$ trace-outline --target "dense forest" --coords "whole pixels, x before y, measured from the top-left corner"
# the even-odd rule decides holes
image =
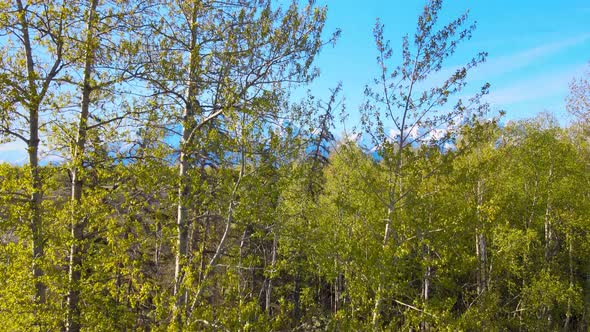
[[[154,0],[71,0],[39,1],[13,0],[0,3],[0,143],[19,142],[26,145],[27,160],[22,163],[0,163],[0,329],[4,331],[310,331],[417,330],[513,331],[588,330],[590,326],[590,87],[587,77],[572,81],[567,107],[576,120],[566,127],[545,113],[526,121],[506,121],[486,103],[489,83],[466,95],[470,71],[486,60],[487,53],[474,51],[471,59],[440,80],[446,60],[474,33],[475,25],[467,13],[447,22],[439,17],[443,0],[427,1],[415,25],[399,44],[389,42],[380,21],[374,25],[375,49],[369,52],[381,74],[365,88],[362,107],[346,108],[340,83],[334,82],[332,90],[297,94],[320,75],[313,62],[321,50],[338,42],[339,31],[324,31],[328,10],[311,1],[229,0],[158,1]],[[359,116],[359,124],[339,135],[351,114]]]

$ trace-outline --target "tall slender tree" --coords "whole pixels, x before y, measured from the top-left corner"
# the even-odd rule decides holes
[[[107,1],[91,0],[78,3],[78,13],[70,19],[74,22],[83,22],[76,32],[83,37],[79,39],[71,37],[69,46],[77,50],[69,59],[72,64],[70,74],[64,81],[72,85],[79,93],[76,104],[79,108],[78,117],[74,132],[68,135],[72,141],[65,144],[72,147],[68,157],[71,182],[71,243],[69,257],[68,311],[66,322],[66,331],[79,331],[81,327],[81,317],[80,299],[83,259],[86,236],[85,231],[91,217],[85,208],[84,195],[85,186],[90,182],[88,171],[90,167],[96,170],[103,166],[98,158],[90,158],[88,143],[89,137],[96,137],[99,141],[110,126],[116,126],[120,132],[122,125],[129,121],[134,110],[129,87],[125,88],[125,84],[137,79],[144,66],[138,54],[142,47],[142,22],[148,18],[147,12],[151,7],[151,1]],[[135,86],[136,91],[141,86]]]
[[[47,124],[47,112],[56,101],[55,83],[60,74],[67,65],[64,59],[66,52],[65,39],[68,29],[67,19],[69,10],[64,2],[60,1],[49,3],[33,3],[16,0],[0,4],[0,39],[2,43],[0,50],[0,105],[0,138],[19,141],[25,144],[28,157],[28,181],[23,194],[28,196],[28,218],[27,225],[31,232],[32,272],[35,291],[35,303],[41,305],[45,303],[47,287],[43,279],[44,272],[43,263],[46,242],[43,218],[44,183],[40,162],[42,131]]]
[[[255,105],[264,100],[273,103],[284,84],[307,82],[314,78],[316,74],[312,67],[313,59],[323,44],[321,37],[326,12],[312,3],[302,9],[295,2],[285,9],[276,7],[269,1],[185,1],[171,3],[161,10],[160,23],[154,26],[157,33],[158,61],[154,58],[153,74],[149,78],[154,89],[166,97],[166,105],[170,105],[171,112],[164,116],[170,120],[172,130],[179,130],[179,160],[177,204],[177,233],[174,294],[176,299],[175,321],[181,328],[188,303],[187,273],[189,216],[188,206],[201,206],[204,193],[193,193],[188,176],[189,169],[204,156],[199,137],[206,137],[206,132],[222,132],[238,123],[242,113],[264,118],[265,112],[272,111],[272,106],[266,109]]]
[[[432,87],[425,81],[442,70],[445,59],[453,54],[461,41],[471,38],[475,25],[464,26],[469,22],[467,13],[440,28],[438,20],[443,1],[433,0],[427,3],[418,19],[416,32],[412,39],[405,35],[401,46],[402,62],[390,72],[388,62],[392,60],[393,50],[384,36],[384,26],[378,20],[374,29],[374,34],[378,55],[377,60],[380,70],[380,76],[374,80],[374,86],[366,89],[367,102],[363,109],[362,120],[364,131],[370,135],[373,145],[377,147],[383,159],[383,165],[388,171],[388,189],[380,200],[386,205],[387,211],[383,233],[382,245],[385,253],[389,247],[398,245],[400,238],[394,227],[394,220],[399,216],[396,207],[413,188],[404,184],[404,172],[413,165],[411,149],[413,145],[423,143],[442,145],[452,137],[450,129],[456,122],[460,122],[468,114],[480,115],[487,110],[487,105],[481,103],[481,97],[487,93],[488,85],[466,103],[459,98],[451,109],[445,108],[450,99],[466,85],[467,72],[475,66],[485,60],[486,53],[480,53],[464,66],[458,69],[438,86]],[[382,279],[375,290],[375,303],[372,321],[376,329],[379,325],[382,298],[385,291]],[[397,242],[391,242],[392,236]]]

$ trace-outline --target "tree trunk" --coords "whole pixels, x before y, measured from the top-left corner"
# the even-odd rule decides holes
[[[35,300],[37,304],[44,304],[46,301],[46,285],[40,280],[43,276],[44,272],[39,263],[44,258],[44,240],[41,211],[43,196],[42,181],[39,174],[38,157],[38,148],[39,140],[36,132],[31,137],[29,147],[29,152],[30,170],[32,182],[32,192],[30,200],[31,221],[33,261],[32,267],[33,273],[33,277],[35,281]],[[35,127],[38,120],[35,115],[35,120],[30,122],[32,128],[35,121]]]
[[[242,315],[244,295],[242,289],[246,289],[248,282],[246,281],[242,286],[242,280],[244,279],[243,274],[243,265],[242,267],[243,262],[244,248],[248,234],[248,227],[246,227],[243,233],[240,241],[239,250],[239,257],[238,266],[237,273],[238,271],[237,285],[239,297],[238,318],[238,322],[240,326],[243,326],[244,324]],[[242,331],[242,329],[239,330]]]
[[[403,161],[403,151],[405,147],[404,129],[408,107],[408,103],[403,117],[399,141],[399,147],[396,153],[396,159],[395,164],[390,160],[388,181],[389,185],[387,218],[384,233],[382,246],[383,250],[382,253],[384,256],[392,232],[395,204],[397,203],[399,198],[403,197],[403,188],[404,190],[402,173]],[[377,330],[379,324],[383,289],[384,287],[383,283],[384,276],[382,270],[379,273],[379,283],[375,297],[375,301],[372,318],[372,324],[375,330]],[[413,83],[411,83],[409,94],[411,94]],[[395,240],[397,234],[393,233]],[[399,191],[399,197],[396,196]]]
[[[72,242],[70,250],[68,302],[66,328],[67,332],[80,331],[81,326],[80,317],[81,312],[79,307],[80,295],[80,286],[82,261],[81,248],[83,237],[84,228],[87,221],[87,216],[80,215],[80,207],[82,202],[83,180],[83,162],[85,151],[87,137],[90,100],[90,95],[92,91],[91,80],[91,75],[93,67],[96,48],[93,42],[94,24],[97,16],[96,9],[98,4],[98,0],[91,0],[88,16],[87,28],[84,73],[82,91],[81,109],[73,157],[73,163],[71,171],[72,180],[71,205],[71,228]]]
[[[273,278],[272,274],[274,274],[275,265],[276,261],[277,239],[276,233],[275,235],[273,231],[273,238],[271,258],[271,276],[268,278],[267,287],[265,294],[265,309],[268,315],[272,314],[271,310],[272,300],[272,289],[273,285],[272,284]]]
[[[29,202],[30,214],[30,226],[32,234],[32,270],[35,287],[35,304],[44,304],[46,300],[46,285],[40,280],[45,273],[38,262],[44,258],[44,243],[41,210],[43,195],[42,181],[39,172],[38,150],[39,146],[39,109],[41,100],[37,88],[33,54],[29,32],[29,24],[26,13],[21,0],[17,1],[20,23],[22,27],[22,39],[25,49],[28,86],[31,96],[29,108],[29,138],[27,142],[28,157],[30,166],[31,188],[31,194]]]
[[[299,272],[296,272],[294,283],[294,305],[293,314],[296,325],[298,325],[301,319],[301,306],[300,302],[301,292],[301,278]]]
[[[553,246],[554,248],[553,241],[554,236],[553,233],[553,226],[551,222],[551,207],[550,188],[552,177],[552,165],[549,170],[548,181],[547,200],[544,219],[544,224],[545,246],[545,260],[548,262],[553,255]]]
[[[334,301],[333,314],[336,315],[340,307],[341,287],[341,275],[342,274],[338,273],[335,279],[334,284],[334,293],[333,298],[334,296]],[[336,271],[338,271],[338,265],[336,261],[335,263]]]
[[[186,175],[186,171],[188,167],[186,152],[181,149],[179,173],[180,182],[178,192],[177,223],[177,231],[178,235],[177,240],[177,251],[175,263],[175,281],[174,294],[176,298],[176,306],[175,311],[178,311],[186,305],[187,297],[185,287],[182,286],[184,275],[185,264],[187,259],[188,237],[187,208],[186,206],[189,192],[188,180]],[[182,315],[178,312],[176,312],[176,318],[178,323],[181,323]],[[183,138],[188,137],[188,130],[183,128]]]
[[[574,286],[574,270],[573,247],[573,242],[571,234],[570,235],[568,230],[567,238],[568,250],[569,279],[569,286],[572,290]],[[568,332],[572,314],[572,309],[571,296],[568,296],[568,301],[566,314],[566,318],[564,324],[563,330]]]
[[[195,0],[193,5],[191,33],[188,77],[182,121],[182,137],[180,145],[179,185],[178,190],[177,223],[177,244],[175,266],[175,276],[174,295],[176,299],[175,303],[174,314],[175,319],[178,329],[182,329],[183,323],[183,317],[186,313],[188,301],[188,294],[186,288],[183,284],[188,254],[188,231],[189,225],[187,219],[187,207],[190,191],[189,180],[187,173],[189,166],[188,156],[190,151],[192,132],[194,128],[194,119],[195,111],[198,106],[196,98],[197,94],[197,82],[196,72],[198,61],[198,51],[196,47],[196,23],[198,4]]]
[[[35,303],[42,306],[46,301],[46,285],[41,279],[45,273],[39,263],[44,257],[44,239],[41,210],[42,208],[43,195],[42,180],[40,174],[40,168],[38,162],[38,149],[39,145],[38,128],[38,106],[30,112],[30,137],[28,147],[28,152],[30,165],[31,187],[32,191],[29,203],[30,209],[30,225],[32,233],[32,254],[33,259],[32,264],[33,278],[35,286]]]
[[[477,264],[477,293],[480,294],[484,292],[487,286],[488,281],[487,270],[487,255],[486,240],[484,232],[483,221],[479,209],[483,204],[483,187],[484,185],[483,180],[478,180],[476,192],[477,198],[477,205],[478,209],[477,214],[477,224],[475,238]]]
[[[424,273],[423,278],[422,286],[422,290],[421,294],[423,306],[425,307],[430,297],[430,289],[432,272],[432,268],[430,264],[431,258],[430,260],[431,254],[430,247],[426,244],[422,244],[422,259],[426,261],[427,263]],[[428,322],[424,321],[420,321],[420,330],[425,331],[429,330]],[[432,224],[432,216],[429,212],[428,222],[428,226]],[[425,237],[423,232],[421,232],[420,240],[424,242]],[[432,206],[429,208],[432,209]]]
[[[382,272],[379,272],[379,276],[378,287],[375,296],[375,302],[373,310],[372,319],[372,324],[377,331],[379,323],[381,306],[382,299],[383,285],[383,279],[384,277]],[[387,221],[385,226],[383,242],[383,249],[384,251],[389,240],[390,228],[392,223],[393,213],[393,209],[392,207],[393,205],[390,201],[390,206],[388,209],[387,217]]]
[[[430,281],[432,269],[431,266],[427,266],[426,269],[423,280],[423,283],[422,300],[425,306],[428,301],[429,299],[430,284]],[[422,331],[426,331],[430,330],[428,322],[424,321],[420,321],[420,330]]]
[[[586,266],[586,270],[584,284],[585,284],[583,290],[584,288],[584,322],[586,330],[590,327],[590,264]]]

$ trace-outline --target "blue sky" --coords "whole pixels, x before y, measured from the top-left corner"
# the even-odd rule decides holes
[[[489,53],[487,62],[473,71],[469,81],[473,84],[465,92],[473,91],[487,82],[491,83],[491,92],[488,99],[493,109],[506,111],[505,121],[533,117],[540,112],[553,113],[563,125],[569,120],[564,108],[569,82],[590,69],[590,1],[584,0],[550,1],[504,0],[481,1],[445,1],[439,22],[445,23],[455,18],[467,10],[472,21],[477,21],[477,28],[472,39],[459,46],[455,55],[448,60],[443,71],[450,71],[481,50]],[[321,76],[312,86],[312,93],[327,98],[329,88],[342,81],[347,110],[350,114],[350,127],[358,121],[358,109],[363,100],[363,88],[377,75],[376,53],[372,36],[372,29],[378,16],[385,27],[385,37],[390,40],[395,52],[399,50],[402,36],[407,33],[411,35],[415,31],[416,21],[424,5],[425,1],[345,0],[322,0],[321,4],[328,6],[327,33],[340,27],[342,34],[335,47],[326,48],[316,62],[321,71]]]
[[[477,21],[477,28],[472,39],[462,44],[443,70],[449,72],[479,51],[487,51],[489,55],[487,63],[474,71],[470,80],[473,91],[488,81],[492,86],[489,100],[494,110],[506,110],[505,121],[533,117],[537,113],[546,111],[554,114],[563,125],[569,121],[564,108],[569,82],[590,69],[590,0],[549,1],[545,0],[504,0],[454,1],[446,0],[440,19],[441,23],[449,21],[469,9],[471,19]],[[321,69],[321,76],[310,86],[313,94],[327,99],[329,89],[341,81],[347,109],[350,115],[347,127],[355,125],[359,118],[358,109],[363,100],[364,87],[376,76],[378,68],[375,61],[376,53],[372,36],[372,29],[378,16],[385,25],[385,37],[390,40],[395,51],[399,50],[401,38],[405,33],[412,34],[415,30],[416,20],[426,2],[418,0],[395,1],[377,0],[318,0],[320,5],[328,6],[327,35],[338,28],[342,29],[342,34],[335,47],[328,47],[322,51],[316,64]],[[26,152],[23,142],[0,144],[0,160],[20,163],[26,161]],[[342,130],[341,124],[336,130]]]

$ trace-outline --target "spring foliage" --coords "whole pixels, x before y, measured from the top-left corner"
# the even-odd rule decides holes
[[[363,139],[335,138],[336,112],[346,112],[338,83],[325,101],[311,95],[294,102],[291,88],[309,83],[320,74],[312,64],[321,49],[338,38],[338,32],[325,37],[326,8],[296,0],[283,8],[274,2],[256,0],[196,1],[107,0],[34,2],[15,0],[0,5],[0,141],[23,141],[29,159],[22,165],[0,164],[0,330],[13,331],[224,330],[228,331],[469,330],[587,330],[590,326],[590,151],[587,127],[587,80],[574,81],[568,107],[580,120],[576,126],[562,129],[548,116],[502,125],[499,118],[486,119],[488,83],[467,99],[461,98],[471,70],[486,59],[483,51],[438,83],[445,59],[475,31],[467,13],[450,22],[441,22],[442,1],[429,1],[419,17],[415,34],[402,38],[400,65],[379,21],[374,29],[379,75],[367,88],[358,133]]]

